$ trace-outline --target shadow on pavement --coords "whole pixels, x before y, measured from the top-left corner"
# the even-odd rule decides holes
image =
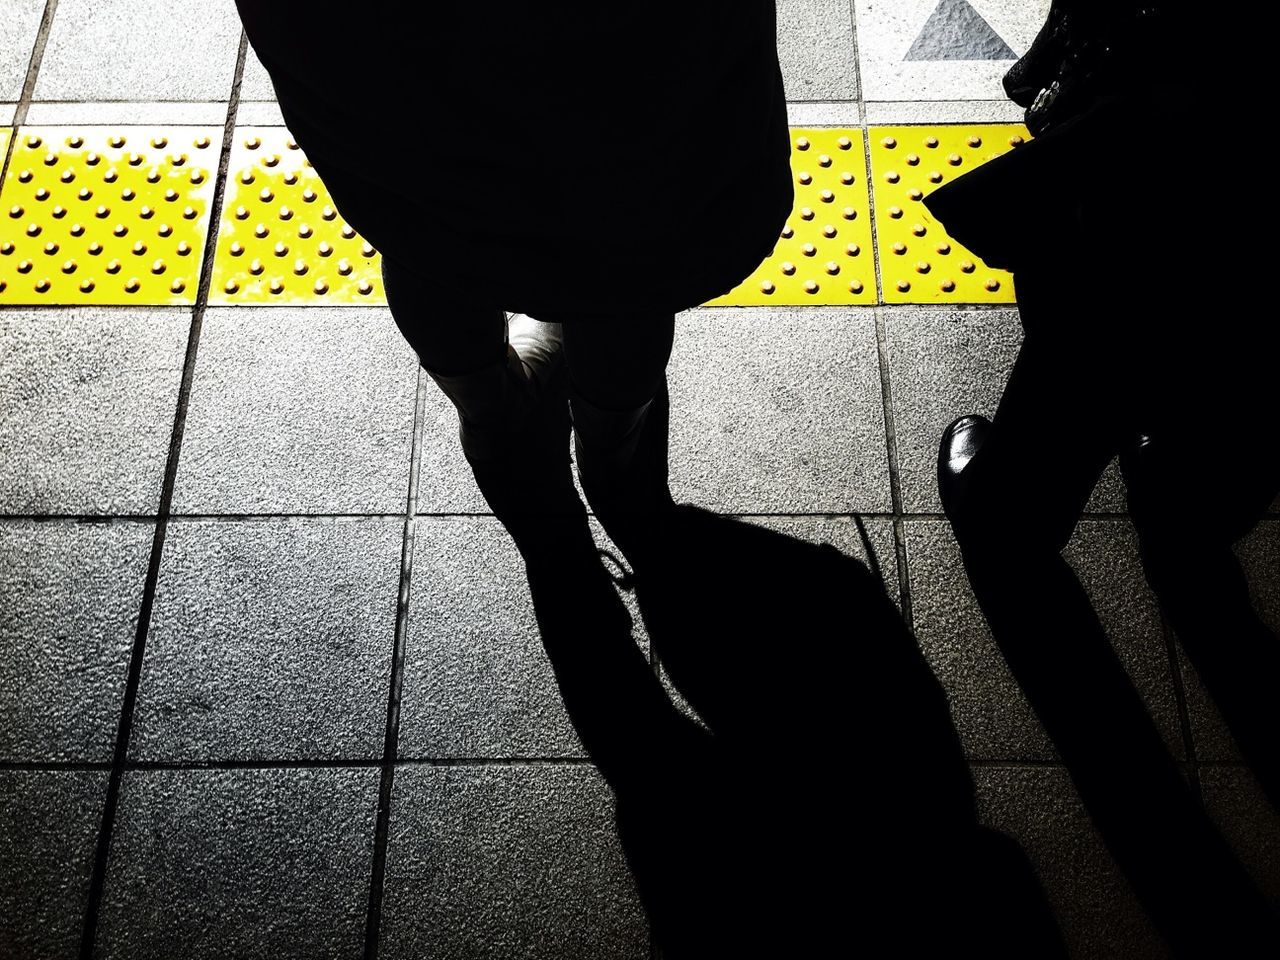
[[[631,618],[593,548],[580,542],[529,568],[531,592],[543,639],[579,736],[616,793],[619,834],[663,958],[825,954],[835,945],[907,956],[980,945],[984,956],[1064,957],[1061,939],[1030,865],[1017,843],[976,823],[971,777],[940,688],[880,580],[866,565],[835,550],[694,508],[681,507],[656,556],[632,580],[650,640],[670,678],[710,731],[675,708],[631,635]]]

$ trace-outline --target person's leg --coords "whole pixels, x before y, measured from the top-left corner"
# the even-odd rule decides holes
[[[1198,432],[1206,444],[1195,458],[1187,456],[1179,439],[1186,424],[1179,424],[1178,436],[1154,436],[1122,458],[1131,514],[1139,533],[1144,570],[1177,637],[1272,804],[1280,810],[1280,760],[1275,749],[1280,733],[1280,703],[1274,695],[1274,681],[1280,674],[1280,641],[1251,605],[1248,582],[1231,544],[1254,526],[1280,491],[1280,467],[1259,440],[1275,430],[1264,423],[1255,431],[1237,431],[1235,442],[1215,431]],[[1219,424],[1238,418],[1239,413],[1219,419]]]
[[[634,566],[642,565],[644,555],[661,535],[661,520],[673,505],[667,483],[668,402],[665,373],[673,345],[674,314],[566,319],[562,326],[579,475],[587,499],[600,522]]]
[[[498,307],[466,302],[448,290],[432,284],[420,274],[384,256],[382,271],[388,306],[399,329],[428,371],[443,376],[456,376],[471,373],[505,358],[507,342],[505,313]]]
[[[1067,766],[1091,816],[1160,931],[1173,946],[1189,955],[1237,925],[1260,921],[1260,898],[1222,839],[1198,805],[1111,646],[1082,585],[1061,553],[1103,468],[1119,446],[1125,423],[1124,394],[1108,387],[1116,375],[1099,356],[1101,343],[1070,342],[1071,307],[1046,283],[1026,277],[1017,289],[1029,333],[985,441],[963,472],[952,520],[974,592],[1005,658]]]

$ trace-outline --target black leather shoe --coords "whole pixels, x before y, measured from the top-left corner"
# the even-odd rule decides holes
[[[961,500],[960,481],[962,471],[982,445],[992,424],[983,416],[971,414],[960,417],[947,426],[941,437],[937,464],[938,488],[944,511],[949,518],[953,518],[954,512]]]

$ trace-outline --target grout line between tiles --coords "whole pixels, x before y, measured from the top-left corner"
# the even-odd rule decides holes
[[[379,948],[385,884],[386,860],[401,714],[401,702],[406,651],[413,555],[417,524],[416,520],[423,435],[426,416],[426,375],[419,365],[415,395],[415,408],[410,460],[409,483],[406,501],[400,577],[393,640],[392,662],[388,692],[386,728],[379,789],[379,796],[366,918],[364,952],[365,960],[376,960]]]
[[[98,923],[123,775],[125,771],[132,725],[169,516],[175,487],[183,434],[194,377],[199,342],[212,274],[216,243],[206,243],[201,277],[193,310],[188,341],[158,508],[152,546],[119,721],[111,771],[94,858],[80,947],[80,960],[92,960],[95,951]],[[227,110],[217,178],[210,210],[210,230],[220,219],[246,49],[246,41],[242,31],[232,91]]]

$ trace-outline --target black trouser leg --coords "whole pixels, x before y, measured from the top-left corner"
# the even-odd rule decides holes
[[[388,305],[399,329],[429,371],[445,376],[457,376],[474,372],[503,359],[506,352],[506,329],[504,312],[496,306],[488,307],[460,299],[453,291],[441,288],[420,274],[384,256],[382,270]]]
[[[1121,397],[1107,393],[1107,370],[1094,363],[1089,351],[1046,333],[1066,329],[1067,317],[1028,316],[1028,335],[983,448],[968,465],[954,522],[975,594],[1010,667],[1065,762],[1093,820],[1157,927],[1174,947],[1190,956],[1212,943],[1217,947],[1246,926],[1262,923],[1263,902],[1186,784],[1109,642],[1084,589],[1061,553],[1100,473],[1117,448],[1125,426]],[[1025,299],[1023,311],[1064,309],[1048,299],[1032,296]]]
[[[675,314],[620,316],[563,321],[563,332],[565,356],[571,382],[577,392],[599,408],[622,411],[640,406],[653,397],[662,383],[673,346]]]

